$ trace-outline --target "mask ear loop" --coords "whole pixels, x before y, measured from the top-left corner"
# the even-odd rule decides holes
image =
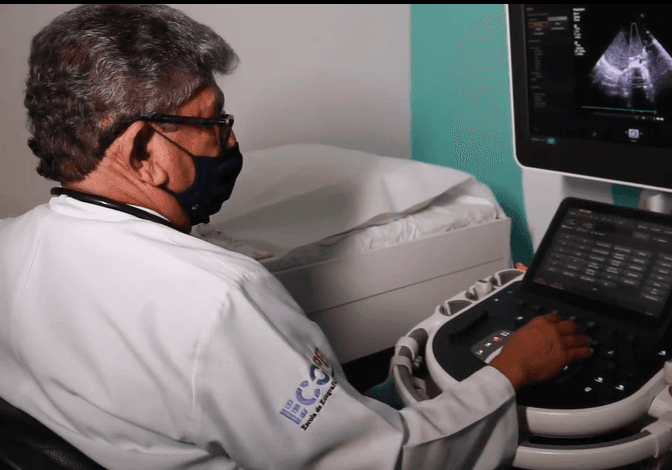
[[[222,139],[224,134],[220,128],[220,134],[219,147],[220,145],[219,154],[228,149],[234,148],[237,142],[230,146],[228,145],[228,141],[232,135],[232,131],[231,126],[228,126],[229,131],[227,133],[227,140],[226,144]],[[174,145],[191,157],[193,162],[194,158],[199,156],[193,154],[180,145],[176,142],[154,128],[150,126],[153,130],[155,132],[160,135]],[[208,158],[216,158],[216,156],[211,157],[205,157]]]
[[[233,148],[237,145],[237,142],[234,138],[234,143],[231,145],[229,145],[229,142],[233,133],[232,125],[233,127],[233,121],[225,129],[223,125],[219,125],[220,131],[220,153],[226,150]],[[226,131],[226,140],[223,136]]]
[[[180,145],[173,140],[168,137],[161,132],[160,132],[152,127],[153,131],[155,132],[174,145],[191,157],[192,159],[196,156],[190,152]]]

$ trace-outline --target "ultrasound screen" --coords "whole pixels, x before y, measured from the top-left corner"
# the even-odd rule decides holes
[[[660,317],[672,285],[672,228],[654,223],[634,220],[616,215],[598,213],[591,210],[571,208],[566,213],[539,265],[533,280],[537,284],[602,302],[633,310],[650,317]]]

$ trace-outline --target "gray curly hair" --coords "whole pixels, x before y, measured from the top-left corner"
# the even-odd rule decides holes
[[[196,22],[180,11],[166,6],[154,5],[83,5],[65,13],[54,20],[33,38],[29,61],[29,72],[24,103],[28,111],[29,147],[40,160],[36,171],[43,177],[64,183],[79,181],[96,168],[108,146],[134,121],[158,113],[173,113],[204,83],[214,83],[214,73],[230,74],[238,63],[238,57],[229,45],[209,27]]]

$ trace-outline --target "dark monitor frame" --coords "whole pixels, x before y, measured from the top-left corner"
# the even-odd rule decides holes
[[[534,134],[530,131],[527,60],[525,37],[525,4],[507,4],[507,13],[509,60],[509,69],[511,82],[514,148],[514,157],[521,167],[550,171],[566,175],[647,188],[668,192],[672,190],[672,149],[647,146],[637,142],[614,143],[588,138],[560,137],[549,140],[555,136]],[[672,122],[664,124],[672,129]],[[611,8],[620,8],[613,4]]]

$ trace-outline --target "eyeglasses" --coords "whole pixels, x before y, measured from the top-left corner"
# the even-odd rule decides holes
[[[220,135],[220,148],[224,149],[228,147],[228,143],[234,122],[234,118],[233,115],[227,114],[222,114],[219,118],[211,119],[162,114],[157,114],[143,119],[150,122],[155,122],[175,124],[181,124],[201,126],[213,126],[218,125],[220,128],[219,137]]]

